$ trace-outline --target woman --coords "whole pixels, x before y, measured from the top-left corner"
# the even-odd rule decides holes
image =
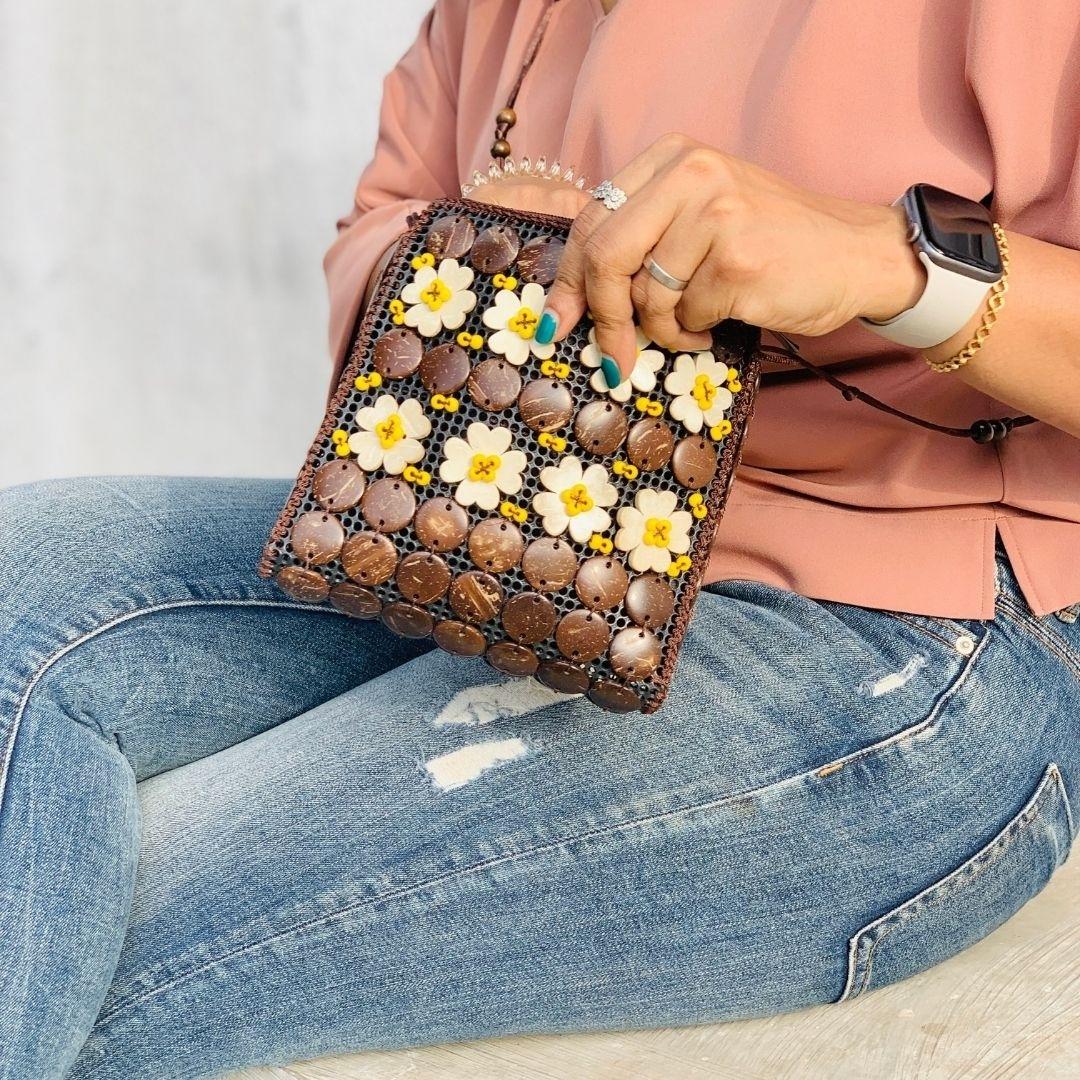
[[[1080,222],[1078,18],[1067,0],[1018,7],[981,0],[909,0],[862,14],[849,5],[627,0],[441,0],[386,85],[379,146],[328,259],[334,352],[339,363],[374,268],[412,211],[486,170],[493,128],[540,19],[551,16],[504,133],[516,156],[544,157],[625,190],[627,204],[613,211],[568,183],[519,176],[477,186],[473,197],[578,216],[573,241],[549,296],[544,335],[565,334],[589,303],[615,382],[632,361],[632,314],[662,344],[690,346],[727,315],[798,335],[805,351],[892,404],[949,425],[1024,412],[1040,421],[990,445],[948,438],[845,401],[827,386],[783,374],[766,386],[669,701],[655,716],[616,716],[325,610],[292,603],[252,573],[259,549],[288,488],[284,482],[134,479],[56,482],[4,493],[0,580],[3,639],[0,1077],[17,1080],[206,1076],[249,1064],[499,1034],[684,1024],[758,1015],[851,997],[939,962],[992,930],[1041,889],[1070,850],[1080,774],[1080,559]],[[1011,261],[1005,306],[972,362],[944,375],[853,319],[885,323],[914,310],[929,285],[894,198],[916,180],[988,204],[1006,231]],[[973,337],[987,307],[980,308],[924,357],[947,362]]]

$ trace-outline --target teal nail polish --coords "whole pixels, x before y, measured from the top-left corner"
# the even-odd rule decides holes
[[[548,344],[552,342],[555,333],[557,329],[558,321],[557,316],[548,311],[543,311],[534,335],[534,340],[540,344]]]
[[[613,389],[620,385],[623,380],[622,376],[616,363],[610,356],[602,355],[600,366],[609,388]]]

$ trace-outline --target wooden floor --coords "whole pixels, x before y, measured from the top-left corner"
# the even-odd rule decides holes
[[[990,937],[936,969],[842,1005],[821,1007],[770,1019],[678,1029],[552,1037],[515,1037],[415,1050],[362,1054],[282,1067],[244,1070],[231,1080],[1068,1080],[1080,1079],[1080,856],[1067,861],[1044,892]]]

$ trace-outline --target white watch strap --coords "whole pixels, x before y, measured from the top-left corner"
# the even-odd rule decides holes
[[[926,269],[927,279],[923,293],[915,305],[885,322],[876,322],[862,318],[858,319],[862,325],[889,340],[905,346],[924,349],[938,345],[962,329],[977,312],[984,301],[991,285],[937,265],[923,252],[918,252],[918,257]]]

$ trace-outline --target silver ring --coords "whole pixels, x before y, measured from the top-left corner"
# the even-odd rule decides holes
[[[590,190],[589,194],[602,202],[606,209],[613,211],[617,210],[627,202],[627,196],[624,190],[616,186],[609,180],[605,179]]]
[[[653,258],[650,253],[644,260],[644,267],[655,280],[662,285],[674,291],[682,292],[689,286],[689,280],[680,279],[663,269]]]

